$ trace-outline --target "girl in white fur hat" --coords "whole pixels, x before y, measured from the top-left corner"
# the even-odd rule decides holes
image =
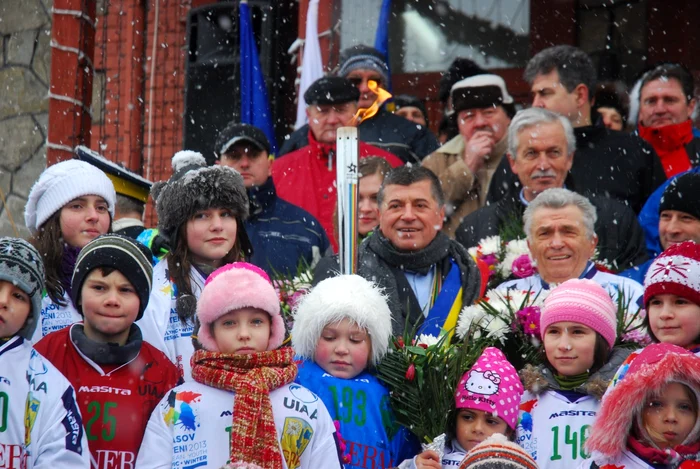
[[[53,165],[45,169],[30,191],[25,210],[25,224],[32,234],[31,242],[41,254],[46,270],[46,291],[42,300],[42,307],[36,328],[31,341],[36,344],[43,336],[83,320],[70,298],[73,269],[81,248],[95,238],[110,231],[116,203],[116,194],[112,183],[105,173],[88,163],[77,160],[66,160]]]
[[[295,312],[292,334],[292,344],[298,356],[304,360],[299,365],[298,382],[320,396],[334,419],[339,422],[340,433],[346,444],[344,454],[346,468],[376,467],[381,468],[393,467],[403,460],[412,458],[419,449],[415,438],[404,428],[394,423],[389,406],[389,392],[371,372],[387,352],[391,335],[391,314],[384,295],[377,286],[357,275],[342,275],[322,281],[300,301]]]

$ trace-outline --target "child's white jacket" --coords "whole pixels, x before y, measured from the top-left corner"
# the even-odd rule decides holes
[[[178,316],[176,307],[177,295],[175,284],[171,283],[166,256],[153,268],[153,286],[147,307],[142,318],[136,322],[142,332],[143,340],[148,342],[163,352],[179,369],[184,380],[192,381],[190,360],[194,350],[191,337],[194,331],[194,321],[183,323]],[[198,300],[206,280],[195,268],[191,268],[190,279],[193,294]]]
[[[62,329],[84,319],[74,306],[71,299],[67,293],[64,293],[63,300],[67,305],[62,306],[53,302],[50,297],[46,293],[42,298],[42,307],[37,325],[33,334],[31,342],[35,344],[41,340],[44,336]]]
[[[615,469],[658,469],[658,466],[654,466],[650,465],[629,450],[625,451],[612,463],[615,467]],[[594,460],[592,457],[581,462],[577,469],[597,469],[608,465],[594,466]]]
[[[551,371],[543,365],[535,367],[529,365],[520,371],[520,375],[526,390],[521,399],[520,408],[515,441],[529,453],[537,463],[540,469],[570,469],[576,467],[589,456],[585,451],[584,446],[600,408],[600,400],[611,377],[629,354],[630,350],[614,348],[607,363],[583,384],[570,392],[561,390]]]
[[[69,469],[90,467],[89,451],[74,390],[66,378],[46,359],[33,349],[27,341],[17,336],[0,346],[0,433],[0,468]]]
[[[181,469],[195,467],[220,468],[229,462],[229,445],[235,393],[214,388],[191,380],[175,388],[162,399],[150,418],[137,459],[136,467],[140,469]],[[341,469],[341,465],[335,438],[335,427],[327,410],[320,398],[299,384],[292,383],[272,391],[270,397],[281,452],[284,456],[283,465],[284,469]]]
[[[463,449],[454,438],[452,441],[445,445],[441,462],[442,469],[457,468],[465,457],[466,457],[467,451]],[[416,469],[416,457],[405,461],[399,465],[399,469]]]

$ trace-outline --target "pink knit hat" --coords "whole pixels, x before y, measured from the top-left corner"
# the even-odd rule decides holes
[[[492,347],[487,347],[472,368],[463,375],[457,387],[455,404],[457,409],[473,409],[491,413],[503,419],[511,429],[516,428],[519,406],[523,391],[523,386],[514,367],[507,360],[504,354],[499,349]]]
[[[285,335],[285,325],[281,314],[278,296],[267,274],[255,265],[243,262],[237,262],[225,265],[214,271],[207,279],[200,297],[197,303],[197,314],[200,324],[198,335],[198,340],[205,349],[211,351],[219,351],[211,332],[211,325],[219,318],[229,312],[246,307],[256,308],[267,312],[271,318],[271,329],[268,350],[273,350],[281,346]]]
[[[644,283],[644,303],[646,307],[653,296],[661,294],[673,294],[684,298],[700,306],[700,245],[692,241],[685,242],[671,245],[653,261],[647,272]]]
[[[600,334],[612,348],[616,340],[617,332],[617,308],[607,291],[595,281],[586,279],[572,279],[566,281],[554,288],[544,301],[544,306],[541,312],[540,321],[541,336],[543,340],[547,326],[559,322],[567,321],[579,323],[589,327]]]

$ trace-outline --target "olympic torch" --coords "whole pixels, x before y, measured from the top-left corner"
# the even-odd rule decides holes
[[[357,205],[359,181],[358,164],[359,150],[358,129],[354,127],[339,127],[336,133],[336,157],[338,213],[339,257],[340,274],[352,274],[357,272],[358,253],[358,209]]]

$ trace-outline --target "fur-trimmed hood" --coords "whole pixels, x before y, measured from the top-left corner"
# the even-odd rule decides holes
[[[162,234],[169,239],[173,249],[177,231],[181,225],[194,216],[197,211],[214,207],[230,209],[235,215],[239,223],[238,230],[243,230],[242,223],[248,216],[249,210],[248,199],[242,176],[234,169],[224,166],[206,166],[206,162],[199,152],[181,151],[172,158],[173,175],[169,180],[155,183],[151,191],[158,217],[158,227]]]
[[[614,347],[608,361],[602,368],[595,373],[582,385],[572,390],[597,398],[600,400],[604,394],[610,381],[614,376],[618,369],[633,350],[620,347]],[[561,389],[553,375],[552,371],[544,365],[535,366],[531,365],[527,365],[519,374],[526,390],[536,395],[539,395],[548,389],[559,390]]]
[[[641,412],[649,395],[660,390],[666,384],[672,382],[680,382],[693,388],[697,397],[700,387],[700,360],[692,353],[679,347],[668,344],[652,344],[644,349],[631,363],[628,373],[604,399],[588,440],[585,446],[599,465],[615,460],[626,450],[628,437],[638,416]],[[700,432],[700,418],[689,436],[687,441],[696,441]]]

